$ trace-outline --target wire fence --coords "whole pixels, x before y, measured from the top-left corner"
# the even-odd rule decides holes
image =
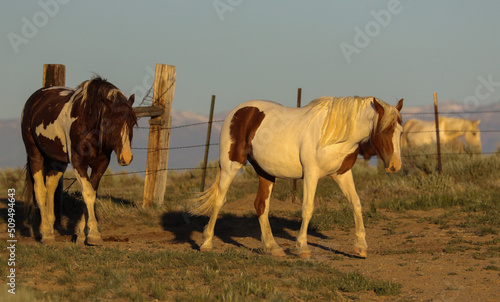
[[[456,114],[454,115],[470,114],[474,114],[493,113],[500,113],[500,110],[493,110],[489,111],[449,111],[439,112],[439,115],[451,115]],[[436,113],[432,112],[401,112],[402,115],[433,115]]]
[[[177,146],[165,148],[159,148],[151,149],[147,147],[137,147],[131,148],[137,150],[148,150],[148,152],[153,152],[161,150],[175,150],[206,147],[206,144],[196,144],[198,145]],[[500,110],[481,111],[447,111],[439,112],[439,115],[450,115],[473,114],[500,113]],[[200,122],[168,127],[159,128],[151,131],[162,129],[168,129],[172,130],[203,125],[206,125],[210,122]],[[172,171],[204,170],[200,167],[182,167],[180,168],[172,168],[155,170],[155,171],[149,173],[154,173],[165,170]],[[489,155],[498,153],[496,152],[483,152],[481,153],[442,153],[441,156],[461,155],[459,154],[468,155]],[[401,115],[434,115],[434,112],[402,112]],[[439,132],[445,133],[468,132],[477,132],[473,130],[439,130]],[[138,171],[123,173],[117,173],[107,174],[104,176],[112,176],[139,173],[147,173],[145,170],[143,171]],[[481,133],[500,133],[500,129],[487,129],[485,130],[480,130]],[[408,133],[435,133],[435,130],[425,130],[421,131],[417,131],[405,132]],[[420,154],[426,156],[437,156],[437,153]],[[143,127],[139,126],[135,129],[150,129],[150,127]],[[213,123],[221,123],[225,120],[214,120]],[[218,146],[220,143],[210,143],[209,146]],[[217,169],[214,167],[207,167],[207,169]],[[406,155],[405,157],[417,156],[415,155]]]
[[[144,173],[145,175],[167,170],[168,171],[188,171],[203,170],[206,168],[198,167],[181,167],[179,168],[174,168],[160,169],[148,172],[145,170],[126,172],[111,173],[103,175],[103,177],[114,176],[120,176],[132,174],[140,174]],[[163,150],[178,150],[196,148],[202,148],[207,146],[206,142],[205,144],[201,144],[181,146],[174,146],[166,148],[159,148],[151,149],[147,147],[133,147],[134,150],[147,150],[148,153]],[[134,128],[141,130],[157,131],[161,129],[168,129],[173,130],[183,128],[193,127],[203,125],[208,125],[208,121],[175,126],[158,128],[150,130],[150,127],[138,126]],[[439,112],[439,115],[452,115],[473,114],[500,113],[500,110],[482,111],[449,111]],[[475,153],[471,152],[463,153],[441,153],[441,156],[472,155],[487,155],[498,154],[498,151],[494,152],[487,152]],[[429,115],[434,115],[434,112],[402,112],[401,114],[406,116]],[[402,155],[403,158],[408,158],[418,156],[438,156],[438,153],[422,153],[418,154]],[[442,133],[471,132],[477,132],[473,130],[438,130]],[[484,130],[480,130],[481,133],[499,133],[500,129],[486,129]],[[435,130],[424,130],[418,131],[404,132],[407,133],[435,133]],[[211,123],[221,123],[225,120],[215,120]],[[220,143],[210,143],[209,146],[218,146]],[[63,178],[66,180],[77,180],[74,178]],[[218,167],[208,167],[205,169],[215,169]]]

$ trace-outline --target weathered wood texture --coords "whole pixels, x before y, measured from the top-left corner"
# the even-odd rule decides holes
[[[44,64],[43,67],[43,80],[42,87],[61,86],[65,86],[65,65],[59,64]]]
[[[175,90],[176,66],[157,64],[156,66],[153,97],[153,106],[158,106],[164,108],[163,114],[150,119],[150,123],[147,160],[143,203],[143,207],[148,207],[153,204],[159,204],[163,201],[166,188],[169,150],[169,146],[171,127],[171,108],[174,97]]]

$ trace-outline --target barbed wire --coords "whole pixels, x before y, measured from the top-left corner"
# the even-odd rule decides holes
[[[500,110],[492,110],[490,111],[445,111],[443,112],[439,111],[438,114],[441,115],[446,114],[444,115],[453,114],[473,114],[492,113],[500,113]],[[401,112],[402,115],[433,115],[436,113],[434,112]]]
[[[162,127],[154,129],[149,130],[152,131],[157,131],[171,129],[169,130],[175,129],[184,128],[188,127],[202,125],[210,123],[208,121],[206,122],[201,122],[183,125],[167,127]],[[136,129],[150,129],[150,127],[147,127],[137,126]],[[212,121],[212,123],[220,123],[224,121],[225,120],[214,120],[216,121]]]
[[[218,167],[180,167],[176,168],[171,168],[159,169],[152,171],[143,170],[141,171],[111,173],[103,175],[102,177],[117,176],[121,176],[133,174],[142,174],[149,175],[164,171],[189,171],[217,169]],[[151,149],[147,147],[133,147],[134,150],[148,150],[148,153],[163,150],[179,150],[184,149],[205,147],[207,144],[199,144],[195,145],[191,145],[174,147]],[[137,126],[136,129],[149,129],[152,131],[157,131],[169,129],[171,130],[208,124],[210,122],[208,121],[175,126],[154,128]],[[456,111],[438,112],[439,115],[456,114],[473,114],[496,113],[500,113],[500,110],[492,110],[490,111]],[[500,154],[498,151],[496,152],[472,153],[441,153],[441,156],[466,156],[489,155]],[[411,154],[401,155],[402,158],[406,158],[424,156],[438,156],[438,153],[424,153],[420,154]],[[434,115],[434,112],[401,112],[402,115]],[[452,133],[461,132],[478,132],[474,130],[438,130],[443,133],[446,132]],[[422,131],[403,132],[406,134],[415,133],[435,133],[435,130],[424,130]],[[72,181],[72,183],[63,191],[67,191],[77,180],[76,178],[63,178],[63,180]],[[492,129],[480,130],[481,133],[498,133],[500,130]],[[151,87],[141,103],[142,106],[152,90]],[[224,122],[224,120],[216,120],[211,123],[219,123]],[[221,145],[218,143],[212,143],[208,146],[216,146]],[[165,90],[164,94],[173,86],[171,86]]]
[[[173,150],[186,149],[193,148],[204,147],[208,145],[206,144],[202,144],[198,145],[192,145],[176,147],[157,148],[139,147],[134,147],[130,149],[137,150],[148,150],[148,152],[154,152],[162,150]],[[207,146],[215,146],[219,145],[219,143],[212,143]]]
[[[170,85],[170,86],[165,89],[159,96],[155,97],[154,94],[150,96],[151,92],[153,92],[154,86],[154,82],[151,86],[144,97],[139,105],[139,107],[149,106],[149,104],[146,104],[146,101],[152,105],[158,100],[170,90],[174,85],[176,81],[175,78]]]
[[[491,133],[500,132],[500,130],[478,130],[480,131],[474,130],[441,130],[440,128],[439,132],[442,133],[448,132],[453,133],[458,133],[456,132],[463,133],[470,132],[475,133],[473,132],[487,133]],[[404,131],[403,134],[418,133],[434,133],[437,131],[435,130],[423,130],[421,131]]]
[[[500,155],[500,152],[496,151],[491,151],[493,152],[487,152],[477,153],[471,152],[467,153],[442,153],[439,155],[444,156],[470,156],[489,155]],[[438,156],[438,154],[436,153],[420,153],[418,154],[411,154],[401,155],[402,158],[412,157],[427,156]]]
[[[151,106],[153,103],[153,98],[152,94],[150,97],[151,92],[153,91],[154,83],[153,84],[149,89],[139,105],[139,107],[144,106]],[[147,101],[148,103],[145,102]]]

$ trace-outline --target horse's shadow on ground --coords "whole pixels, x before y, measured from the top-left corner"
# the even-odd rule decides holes
[[[236,239],[240,238],[250,237],[260,241],[261,235],[260,227],[257,216],[247,216],[221,215],[217,220],[214,232],[214,236],[226,243],[237,247],[248,248]],[[204,216],[191,216],[184,212],[165,212],[161,218],[161,223],[164,230],[174,233],[174,243],[189,243],[192,249],[196,250],[200,250],[200,245],[192,239],[193,232],[203,232],[204,228],[208,222],[209,218]],[[289,240],[291,245],[295,246],[296,237],[292,236],[290,231],[298,231],[301,225],[300,221],[293,219],[278,217],[269,217],[271,227],[274,237]],[[349,257],[353,256],[320,244],[312,243],[307,244],[337,254],[343,255]],[[321,239],[329,239],[329,237],[313,229],[308,229],[308,236],[312,236]]]
[[[239,242],[238,238],[250,237],[260,241],[261,233],[257,215],[245,216],[238,216],[226,214],[218,218],[215,228],[215,235],[225,243],[238,247],[249,248]],[[163,229],[174,234],[174,243],[187,243],[195,250],[199,250],[201,242],[197,243],[192,238],[193,232],[203,232],[204,228],[208,222],[208,217],[202,216],[191,216],[185,212],[165,212],[161,217],[161,225]],[[85,206],[80,192],[68,193],[64,192],[62,204],[54,206],[62,210],[56,212],[55,230],[61,235],[70,235],[74,237],[77,225],[85,211]],[[25,203],[17,199],[14,206],[15,214],[16,233],[24,237],[34,236],[38,242],[41,238],[39,229],[40,223],[40,215],[37,207],[30,210],[34,212],[24,211]],[[291,245],[295,244],[296,237],[291,235],[290,231],[297,232],[300,228],[301,222],[296,219],[280,217],[270,217],[269,220],[274,237],[289,240]],[[311,246],[349,257],[356,257],[317,243],[307,243]],[[7,222],[9,217],[7,198],[2,198],[0,202],[7,207],[0,209],[0,218]],[[321,239],[329,239],[329,237],[309,227],[308,235]],[[111,200],[122,204],[127,201],[121,199]]]
[[[31,227],[28,222],[27,216],[24,210],[24,202],[17,199],[13,207],[13,211],[9,212],[9,205],[8,207],[9,202],[7,198],[0,199],[0,203],[6,205],[6,207],[0,209],[0,218],[7,223],[9,223],[9,218],[13,219],[15,223],[16,237],[18,233],[19,234],[24,237],[28,237],[32,236]]]
[[[60,198],[56,196],[54,200],[55,218],[54,228],[61,236],[72,236],[72,241],[76,241],[76,230],[79,222],[86,213],[86,207],[81,192],[77,191],[71,193],[63,192]],[[30,237],[34,236],[37,241],[41,241],[40,225],[41,219],[39,209],[33,205],[27,205],[23,200],[16,200],[14,207],[14,214],[16,232],[23,237]],[[8,198],[0,199],[1,203],[7,207],[0,209],[0,218],[7,222],[9,217],[8,202]],[[103,196],[109,199],[114,203],[128,205],[133,205],[131,201],[119,198],[115,198],[110,196]],[[99,220],[98,212],[96,212],[97,219]]]

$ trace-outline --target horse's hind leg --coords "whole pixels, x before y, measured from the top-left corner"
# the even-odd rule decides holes
[[[33,174],[33,179],[34,183],[33,185],[35,198],[39,209],[41,218],[40,225],[41,242],[45,244],[49,244],[55,242],[55,239],[53,225],[51,222],[49,210],[50,207],[47,205],[46,196],[47,196],[46,191],[43,169],[36,170],[32,168]]]
[[[215,186],[215,199],[212,205],[212,210],[209,221],[205,228],[203,235],[204,241],[200,248],[201,251],[208,251],[212,249],[212,240],[213,240],[215,224],[220,210],[225,201],[225,197],[228,189],[231,183],[238,172],[242,166],[242,164],[235,162],[230,161],[226,163],[221,162],[220,177],[218,183],[214,183],[213,186]]]
[[[60,181],[63,174],[67,166],[67,164],[62,163],[54,161],[46,161],[46,173],[45,180],[46,196],[45,200],[47,207],[48,220],[49,224],[53,227],[55,223],[56,219],[55,206],[56,192],[60,184],[63,185]],[[60,211],[62,210],[62,203],[57,210]],[[62,195],[57,197],[61,200],[62,202]]]
[[[270,225],[268,217],[269,211],[269,203],[271,194],[274,187],[275,181],[275,177],[265,177],[259,176],[259,186],[257,195],[254,204],[259,220],[262,236],[262,240],[264,244],[264,251],[271,254],[275,256],[284,256],[285,254],[282,248],[275,242]]]
[[[45,201],[46,205],[48,222],[52,228],[52,234],[53,232],[53,227],[56,219],[54,207],[54,199],[56,190],[59,184],[60,179],[64,172],[58,171],[52,171],[48,172],[45,178],[45,182],[46,194]]]
[[[54,217],[53,206],[50,206],[47,201],[47,192],[45,180],[45,174],[44,159],[40,152],[35,148],[30,148],[31,153],[28,157],[28,165],[30,165],[29,171],[31,171],[33,179],[33,190],[37,206],[39,209],[41,218],[40,225],[41,243],[48,244],[55,242],[53,223],[55,221],[50,217]]]

